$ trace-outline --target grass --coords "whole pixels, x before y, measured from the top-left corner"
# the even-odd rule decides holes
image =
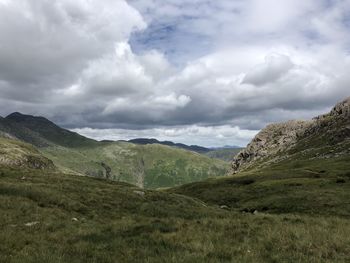
[[[170,187],[201,180],[214,176],[225,175],[229,168],[229,163],[218,159],[212,159],[206,156],[193,152],[177,148],[160,145],[136,145],[124,142],[99,142],[85,137],[78,134],[61,128],[45,118],[14,113],[5,118],[0,118],[0,132],[5,132],[19,139],[34,145],[40,150],[41,154],[53,161],[57,168],[64,173],[76,174],[107,178],[117,181],[128,182],[149,189],[154,189],[162,187]],[[2,143],[0,140],[0,150]]]
[[[231,210],[251,212],[255,210],[273,213],[291,213],[315,215],[333,215],[346,217],[350,217],[350,157],[346,156],[337,158],[320,160],[319,159],[309,160],[299,160],[294,162],[284,161],[259,170],[255,170],[243,172],[236,176],[206,180],[202,182],[189,184],[168,190],[171,192],[182,194],[194,197],[211,204],[228,206]]]
[[[0,262],[74,262],[304,262],[348,262],[350,258],[350,220],[338,213],[321,213],[315,214],[307,212],[292,215],[289,210],[282,214],[266,213],[242,213],[238,211],[220,209],[214,200],[209,200],[205,203],[198,199],[171,192],[143,190],[128,184],[77,176],[28,170],[19,171],[6,168],[0,168]],[[255,184],[238,177],[235,182],[228,185],[233,191],[244,187],[251,187]],[[345,202],[350,199],[339,189],[332,198],[339,194],[345,199],[335,199],[334,202],[342,202],[344,209],[348,206]],[[212,187],[213,193],[219,194],[219,189]],[[222,181],[226,181],[222,179],[205,182]],[[36,223],[31,226],[25,224]]]
[[[207,156],[211,158],[214,158],[229,162],[232,162],[233,159],[236,154],[242,150],[242,148],[226,148],[228,149],[223,149],[213,150],[205,154]]]
[[[10,166],[23,167],[30,168],[49,169],[54,170],[54,166],[51,160],[48,159],[41,155],[39,151],[36,148],[29,144],[15,140],[3,138],[0,137],[0,164]]]
[[[131,183],[145,188],[152,189],[163,187],[170,187],[192,182],[206,179],[210,177],[225,175],[229,167],[229,163],[219,160],[210,158],[197,153],[171,147],[156,144],[150,145],[138,145],[122,142],[114,142],[110,143],[100,143],[92,147],[68,148],[58,146],[42,148],[40,150],[46,157],[52,160],[63,172],[85,174],[104,177],[105,171],[101,165],[102,162],[106,163],[112,170],[111,175],[112,179]]]

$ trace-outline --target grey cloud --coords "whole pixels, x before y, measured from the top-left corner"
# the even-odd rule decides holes
[[[73,3],[69,1],[50,1],[42,0],[33,2],[24,0],[12,1],[7,4],[0,4],[0,78],[12,85],[14,89],[20,90],[19,92],[4,92],[9,99],[22,99],[20,94],[22,90],[28,90],[35,97],[46,101],[48,94],[44,91],[59,89],[68,85],[78,78],[80,73],[91,60],[96,59],[112,50],[116,41],[128,39],[131,30],[135,27],[144,28],[143,20],[138,14],[122,2],[114,4],[110,1],[105,0],[100,2],[95,1],[90,3],[83,1],[77,1]],[[121,15],[124,21],[115,23],[112,15]],[[115,13],[107,13],[107,7],[114,8]],[[122,24],[123,30],[116,31],[114,27]],[[124,15],[117,7],[126,9]],[[97,9],[100,14],[96,16]]]
[[[186,141],[195,136],[190,128],[195,126],[202,131],[200,140],[214,136],[216,141],[234,140],[234,136],[244,143],[248,137],[241,137],[235,129],[256,131],[270,122],[298,118],[309,118],[327,110],[341,98],[349,95],[348,82],[349,55],[343,45],[350,39],[349,32],[335,14],[344,15],[348,7],[342,2],[327,9],[317,1],[309,0],[302,3],[290,0],[284,2],[287,8],[273,0],[267,2],[278,4],[272,12],[280,12],[282,16],[274,17],[268,14],[268,6],[262,6],[258,0],[240,1],[216,1],[198,0],[190,2],[183,0],[152,1],[136,0],[130,1],[139,11],[122,1],[107,0],[97,1],[40,0],[36,1],[18,0],[5,4],[0,1],[0,109],[2,116],[16,110],[45,116],[68,128],[93,128],[92,136],[102,136],[98,129],[121,129],[130,134],[135,129],[138,135],[155,133],[162,137],[166,133]],[[312,30],[328,41],[321,42],[313,41],[305,34],[305,30]],[[261,21],[262,28],[253,26],[254,21]],[[222,133],[222,138],[215,137],[216,130]],[[232,132],[233,136],[224,136],[228,132]],[[347,41],[339,40],[341,34]],[[327,23],[322,22],[322,17],[326,18]],[[157,30],[163,28],[161,35]]]
[[[278,54],[274,54],[265,58],[265,63],[258,65],[248,72],[242,82],[243,83],[251,84],[259,86],[272,82],[276,80],[289,71],[293,66],[293,64],[288,56]]]

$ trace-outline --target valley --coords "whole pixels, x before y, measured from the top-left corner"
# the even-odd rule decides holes
[[[128,142],[95,141],[60,127],[45,118],[26,115],[19,113],[14,113],[0,120],[0,132],[10,140],[16,139],[33,144],[42,155],[53,161],[58,170],[65,173],[104,178],[131,183],[143,188],[150,188],[169,187],[202,180],[209,177],[225,175],[229,169],[229,163],[219,159],[211,158],[196,152],[160,144],[135,144]]]
[[[350,258],[350,158],[349,116],[350,98],[335,106],[330,113],[317,117],[306,125],[298,126],[296,133],[291,123],[271,125],[259,133],[245,149],[240,150],[232,161],[231,175],[226,175],[225,162],[193,152],[158,144],[137,145],[126,142],[96,142],[62,130],[62,134],[79,137],[79,144],[72,143],[72,139],[61,139],[52,140],[39,129],[31,128],[15,135],[8,129],[2,128],[0,168],[0,240],[0,262],[113,262],[117,261],[128,262],[334,262],[348,262]],[[35,146],[15,139],[24,134],[39,143]],[[203,168],[202,173],[195,176],[193,171],[186,174],[186,170],[196,165]],[[82,176],[87,171],[98,171],[88,176]]]

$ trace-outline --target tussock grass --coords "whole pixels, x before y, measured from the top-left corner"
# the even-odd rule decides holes
[[[350,221],[345,217],[330,213],[315,214],[307,213],[291,214],[289,210],[282,214],[260,213],[256,214],[222,210],[212,199],[204,203],[198,199],[169,192],[142,190],[132,185],[91,178],[49,173],[41,171],[19,171],[2,168],[0,174],[0,262],[125,262],[348,262],[350,258]],[[229,187],[237,189],[251,187],[257,184],[258,179],[228,178],[230,182]],[[212,191],[219,194],[215,185],[216,179],[198,184],[199,188],[211,182]],[[144,191],[144,196],[135,193],[135,191]],[[32,226],[24,225],[31,222],[38,222]]]

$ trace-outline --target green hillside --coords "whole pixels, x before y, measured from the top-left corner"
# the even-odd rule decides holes
[[[143,190],[127,184],[85,177],[55,174],[39,171],[11,170],[0,167],[0,263],[35,262],[35,263],[80,262],[192,262],[318,262],[350,262],[350,220],[342,215],[347,213],[349,198],[348,183],[334,186],[334,190],[326,196],[338,208],[342,203],[344,212],[335,213],[333,207],[326,206],[316,214],[307,210],[297,215],[289,213],[288,206],[281,215],[266,213],[250,214],[221,209],[212,200],[206,204],[196,199],[168,192]],[[237,183],[229,183],[231,179],[219,181],[228,183],[233,193],[245,185]],[[318,206],[315,202],[307,199],[299,205]],[[215,187],[206,191],[220,196],[219,188]],[[276,202],[285,195],[281,192],[279,196],[274,196]],[[262,194],[257,190],[256,197]]]
[[[230,162],[234,159],[232,158],[243,148],[226,148],[222,149],[219,149],[210,151],[204,154],[207,156],[211,158],[214,158],[229,162]]]
[[[10,127],[14,127],[16,129],[11,129],[9,133],[14,133],[15,136],[20,139],[31,143],[39,147],[44,147],[53,145],[57,145],[67,147],[72,147],[91,146],[97,144],[97,141],[90,139],[78,134],[62,128],[47,119],[43,117],[39,117],[28,115],[22,114],[17,112],[9,115],[5,118]],[[23,130],[30,131],[23,135]],[[32,139],[32,137],[36,139]]]
[[[152,189],[162,187],[170,187],[201,180],[215,176],[222,176],[226,174],[229,168],[229,163],[223,161],[210,158],[191,151],[159,144],[145,145],[140,145],[124,142],[99,142],[85,137],[73,132],[63,129],[47,119],[19,113],[14,113],[4,118],[0,118],[0,130],[3,134],[3,137],[10,136],[31,144],[35,145],[42,154],[52,161],[61,172],[104,178],[119,181],[128,182],[143,187]]]
[[[11,139],[3,138],[0,135],[0,166],[21,168],[24,169],[32,168],[33,169],[53,170],[55,169],[54,165],[52,161],[46,158],[36,149],[32,145],[15,140]]]
[[[235,157],[243,168],[235,176],[219,179],[214,179],[182,186],[170,191],[191,196],[212,204],[225,205],[231,209],[239,211],[252,211],[256,210],[274,213],[299,213],[333,215],[350,217],[350,97],[348,99],[336,105],[330,113],[318,117],[309,122],[298,123],[292,122],[270,125],[259,133],[243,151]],[[298,133],[292,130],[298,127]]]
[[[186,185],[170,190],[173,193],[182,194],[197,198],[208,203],[218,205],[225,205],[231,210],[245,212],[254,212],[255,210],[266,213],[291,213],[316,215],[350,217],[350,156],[345,156],[336,158],[321,160],[302,160],[286,161],[275,164],[267,168],[242,172],[238,175],[224,178],[211,179],[201,182]]]
[[[142,187],[149,188],[168,187],[205,179],[214,176],[221,176],[226,174],[229,168],[229,163],[209,158],[196,153],[180,149],[156,144],[148,145],[139,145],[123,142],[112,142],[110,143],[100,143],[91,147],[68,148],[57,146],[42,148],[41,151],[46,157],[52,160],[62,171],[87,175],[98,177],[108,177],[114,180],[128,182]],[[108,176],[106,173],[106,166],[110,171]]]
[[[40,148],[41,153],[53,161],[59,169],[67,173],[84,174],[113,179],[109,180],[61,173],[47,169],[34,169],[0,162],[0,262],[180,262],[350,262],[350,136],[347,115],[339,114],[331,118],[325,116],[312,123],[301,133],[292,132],[289,126],[287,134],[278,130],[285,125],[272,126],[254,139],[252,144],[239,154],[239,164],[245,168],[233,176],[204,179],[211,176],[222,175],[228,163],[191,152],[160,145],[135,145],[128,143],[101,142],[73,147],[64,147],[56,144]],[[33,146],[2,138],[4,150],[9,142],[9,154],[1,154],[15,160],[17,149],[43,157]],[[123,180],[148,188],[155,188],[176,185],[176,187],[156,190],[144,190],[130,184],[118,182]],[[188,181],[205,179],[206,180],[182,185]]]

